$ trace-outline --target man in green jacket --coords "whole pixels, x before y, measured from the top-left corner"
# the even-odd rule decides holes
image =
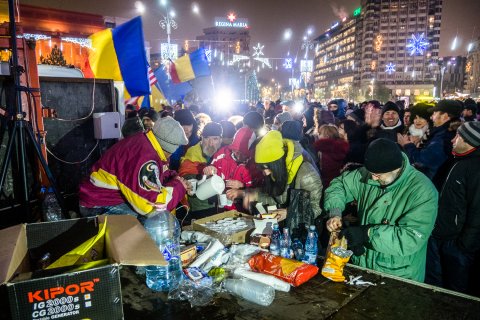
[[[438,193],[429,179],[410,165],[407,156],[403,154],[394,142],[384,139],[377,139],[370,144],[365,155],[365,167],[344,173],[332,181],[330,187],[326,189],[324,206],[331,216],[326,225],[329,231],[339,231],[342,227],[341,214],[346,204],[355,200],[358,205],[359,226],[348,226],[341,231],[341,235],[347,238],[349,248],[354,252],[352,263],[367,268],[420,282],[424,282],[427,243],[435,222],[438,206]]]

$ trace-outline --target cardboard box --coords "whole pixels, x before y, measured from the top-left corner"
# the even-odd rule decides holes
[[[208,222],[214,222],[226,218],[233,218],[244,217],[253,219],[253,216],[241,213],[237,211],[233,210],[214,215],[204,218],[195,220],[192,224],[193,230],[202,232],[218,239],[222,242],[223,245],[228,245],[234,243],[244,243],[249,242],[249,237],[255,228],[253,227],[250,229],[231,234],[231,235],[219,233],[203,226],[200,224],[205,224]]]
[[[0,297],[5,305],[5,300],[9,301],[10,319],[34,319],[38,320],[63,319],[123,319],[122,299],[119,269],[121,265],[166,265],[163,256],[138,220],[128,215],[116,215],[58,221],[54,222],[17,225],[0,231],[0,278],[2,282],[2,293],[9,297]],[[65,253],[76,247],[86,233],[88,237],[107,219],[104,254],[108,261],[106,265],[86,270],[71,272],[58,269],[64,273],[35,278],[35,263],[30,259],[48,250],[55,256],[62,248]],[[4,314],[4,307],[0,306]]]

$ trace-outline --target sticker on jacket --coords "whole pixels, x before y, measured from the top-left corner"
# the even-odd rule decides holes
[[[146,191],[150,191],[161,192],[162,185],[159,177],[160,175],[159,168],[156,162],[151,160],[143,164],[140,169],[138,178],[139,182],[139,186]]]

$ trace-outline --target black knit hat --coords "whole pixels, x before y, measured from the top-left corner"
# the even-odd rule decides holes
[[[235,136],[236,130],[235,126],[232,122],[225,120],[220,121],[220,123],[223,129],[223,138],[232,138]]]
[[[264,121],[264,117],[259,113],[255,111],[252,111],[245,114],[243,120],[244,125],[246,125],[253,130],[257,130],[263,127],[265,123]]]
[[[182,126],[185,125],[194,125],[196,122],[194,117],[191,111],[187,109],[181,109],[174,112],[174,119],[179,122]]]
[[[400,112],[399,108],[395,103],[391,101],[387,101],[382,109],[382,116],[385,112],[390,111],[394,111],[398,113],[396,114],[400,114]]]
[[[480,146],[480,122],[474,121],[468,121],[470,122],[466,122],[458,128],[458,133],[464,140],[466,142],[471,146],[476,148]]]
[[[219,123],[213,122],[209,122],[211,123],[206,124],[202,132],[202,137],[205,137],[203,138],[214,136],[218,136],[222,137],[223,131],[222,127]]]
[[[288,139],[290,139],[296,141],[300,141],[302,138],[302,124],[298,121],[292,120],[288,120],[290,121],[285,121],[282,126],[281,131],[283,138]]]
[[[403,158],[402,153],[400,149],[396,143],[387,139],[381,138],[373,141],[368,147],[365,154],[365,159],[364,163],[365,167],[369,172],[378,174],[385,173],[393,171],[402,167],[403,162]]]

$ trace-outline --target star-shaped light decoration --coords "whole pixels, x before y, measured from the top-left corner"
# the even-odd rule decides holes
[[[232,24],[236,19],[236,17],[234,13],[230,13],[227,17],[227,18]]]
[[[409,39],[406,47],[410,52],[410,56],[417,55],[423,55],[429,44],[429,43],[426,38],[425,40],[424,33],[420,34],[412,34],[411,39]]]
[[[395,69],[396,65],[391,62],[389,63],[385,66],[385,72],[389,74],[390,75],[396,71]]]
[[[284,69],[292,69],[293,59],[291,58],[286,58],[284,64],[282,65],[286,68]]]
[[[264,45],[261,45],[259,42],[256,47],[253,47],[254,51],[253,56],[258,58],[259,57],[264,55],[263,51]]]

